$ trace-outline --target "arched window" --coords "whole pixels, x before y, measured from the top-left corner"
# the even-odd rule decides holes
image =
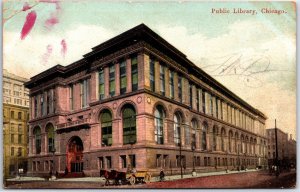
[[[101,113],[100,117],[101,125],[101,145],[104,146],[111,146],[112,144],[112,116],[109,110],[103,110]]]
[[[222,129],[221,134],[221,150],[224,151],[225,151],[225,144],[224,140],[226,135],[225,130],[226,129]]]
[[[54,127],[50,122],[49,125],[48,123],[46,127],[48,142],[48,152],[54,152],[55,150],[55,132]]]
[[[217,149],[217,127],[214,126],[213,129],[213,141],[212,146],[213,144],[213,150],[216,151]]]
[[[198,123],[196,119],[193,119],[191,122],[192,129],[191,132],[191,145],[195,147],[196,147],[196,129],[198,129]]]
[[[239,153],[240,149],[239,151],[238,142],[238,134],[236,131],[235,136],[235,140],[234,149],[236,153]]]
[[[179,146],[181,143],[180,138],[181,140],[181,129],[180,131],[181,127],[182,121],[180,113],[175,113],[174,118],[174,141],[175,145]]]
[[[126,144],[132,144],[136,142],[136,114],[135,110],[132,105],[127,105],[126,107],[125,105],[122,111],[123,125],[123,143]]]
[[[155,117],[155,140],[157,144],[163,144],[164,140],[163,133],[163,119],[165,116],[164,112],[163,107],[159,105],[159,106],[156,107],[154,115]]]
[[[35,146],[36,154],[40,154],[41,152],[41,129],[38,127],[36,127],[33,132],[33,133],[35,140]]]
[[[206,123],[203,123],[202,128],[202,143],[201,141],[202,145],[202,149],[204,150],[207,150],[207,127],[208,127]]]

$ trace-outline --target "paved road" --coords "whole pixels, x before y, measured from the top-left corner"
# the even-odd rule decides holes
[[[207,176],[195,178],[189,178],[160,182],[154,182],[147,184],[138,184],[133,186],[129,185],[113,186],[104,186],[104,180],[99,178],[96,179],[98,180],[88,181],[88,178],[84,178],[76,180],[70,181],[65,180],[47,181],[10,181],[6,183],[7,188],[32,188],[61,189],[63,188],[84,189],[111,188],[294,188],[296,184],[296,172],[282,173],[277,179],[275,176],[271,176],[267,173],[262,171],[254,171],[256,172],[232,173],[234,174],[221,175]],[[81,180],[85,179],[85,181]]]

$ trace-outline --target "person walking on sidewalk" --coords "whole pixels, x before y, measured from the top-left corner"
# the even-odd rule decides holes
[[[159,175],[160,177],[160,181],[162,181],[166,179],[164,178],[165,176],[163,169],[162,168]]]

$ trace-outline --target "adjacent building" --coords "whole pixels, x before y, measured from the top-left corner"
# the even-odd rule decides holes
[[[26,160],[27,156],[28,138],[28,125],[27,125],[29,118],[29,90],[24,87],[24,82],[30,81],[29,80],[15,75],[11,73],[4,69],[3,72],[3,135],[3,147],[4,151],[3,172],[4,177],[15,176],[16,172],[17,174],[18,167],[24,171],[26,171],[27,167]]]
[[[146,26],[142,24],[95,47],[80,60],[66,66],[57,65],[33,77],[25,84],[30,91],[30,117],[28,173],[35,175],[48,173],[53,170],[62,173],[67,169],[72,173],[83,173],[89,176],[98,176],[101,169],[125,171],[134,167],[138,170],[145,169],[155,174],[163,167],[167,174],[179,173],[182,166],[184,173],[191,173],[193,168],[198,172],[203,172],[228,169],[253,168],[266,165],[266,146],[267,141],[265,127],[266,116],[261,112],[240,98],[195,65],[182,53]]]
[[[288,134],[282,131],[281,129],[277,128],[269,128],[268,130],[267,128],[268,146],[268,162],[269,166],[274,165],[276,162],[276,133],[277,135],[277,146],[278,160],[281,167],[286,168],[291,164],[295,165],[296,161],[296,141],[292,139],[292,135],[290,135],[290,139],[288,138]]]

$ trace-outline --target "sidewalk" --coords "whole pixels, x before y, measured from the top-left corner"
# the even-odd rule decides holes
[[[228,171],[228,173],[226,173],[226,171],[211,172],[203,173],[197,173],[196,176],[192,176],[192,174],[187,174],[183,175],[183,179],[190,178],[195,178],[208,176],[221,175],[231,174],[240,173],[252,172],[256,171],[260,171],[261,170],[252,169],[245,171],[246,170],[240,171]],[[80,178],[59,178],[55,180],[51,180],[51,179],[48,181],[54,181],[52,182],[59,181],[65,181],[84,182],[105,182],[105,179],[102,177],[84,177]],[[45,181],[45,179],[40,177],[28,177],[24,176],[26,177],[15,178],[7,179],[7,181]],[[173,176],[168,175],[166,177],[165,175],[165,180],[168,181],[173,180],[177,180],[181,179],[181,175],[171,175]],[[151,178],[151,182],[157,182],[159,181],[159,177],[157,176],[158,177],[153,177]]]

